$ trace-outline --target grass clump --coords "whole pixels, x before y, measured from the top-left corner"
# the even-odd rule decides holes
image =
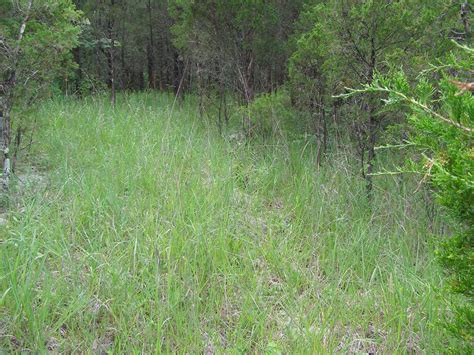
[[[19,194],[8,215],[8,223],[1,227],[1,275],[0,346],[4,351],[49,350],[64,352],[88,351],[187,352],[437,352],[452,341],[436,322],[447,313],[441,295],[442,277],[434,260],[429,234],[440,234],[443,225],[427,211],[422,192],[415,193],[416,183],[384,177],[379,179],[371,209],[366,203],[364,182],[356,176],[355,160],[346,152],[338,152],[318,171],[311,147],[301,142],[278,140],[261,143],[237,144],[222,138],[210,124],[199,120],[196,106],[187,101],[173,109],[173,98],[163,94],[147,93],[121,96],[114,110],[101,98],[56,101],[45,104],[39,114],[41,118],[35,163],[47,176],[47,185]]]

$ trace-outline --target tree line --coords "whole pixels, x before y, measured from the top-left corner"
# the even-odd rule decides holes
[[[372,190],[372,176],[378,138],[387,126],[403,121],[403,117],[381,112],[382,101],[374,95],[340,99],[347,89],[372,82],[376,73],[384,74],[402,66],[413,79],[426,64],[444,56],[455,47],[452,40],[462,43],[472,40],[469,19],[470,10],[468,1],[425,0],[381,1],[339,1],[297,0],[293,1],[213,0],[189,1],[139,0],[76,1],[76,5],[90,21],[80,35],[80,45],[74,49],[74,59],[78,65],[75,75],[69,79],[68,90],[80,94],[106,86],[111,90],[111,100],[115,101],[115,91],[155,89],[172,91],[179,96],[189,91],[198,95],[201,113],[210,105],[218,106],[217,124],[221,126],[229,122],[228,106],[231,96],[238,99],[241,105],[250,105],[258,95],[274,92],[283,88],[290,93],[292,107],[304,115],[311,114],[309,132],[318,139],[319,155],[324,155],[339,131],[349,135],[360,162],[360,173],[366,181],[368,193]],[[243,129],[259,124],[257,117],[243,117]]]

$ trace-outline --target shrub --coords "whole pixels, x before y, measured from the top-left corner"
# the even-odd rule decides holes
[[[423,175],[423,181],[429,181],[435,189],[438,201],[452,218],[452,223],[455,233],[450,237],[440,241],[437,253],[449,276],[449,291],[462,295],[467,301],[452,305],[456,320],[448,325],[449,329],[466,341],[468,347],[474,340],[473,328],[474,314],[474,266],[474,104],[474,99],[472,91],[464,89],[462,83],[467,81],[474,65],[474,51],[470,48],[460,45],[458,50],[452,52],[445,62],[421,73],[415,85],[411,85],[403,71],[388,77],[378,77],[373,84],[362,89],[352,91],[366,93],[383,92],[388,95],[386,106],[399,109],[401,105],[408,108],[408,120],[413,130],[409,143],[417,146],[422,159],[413,159],[410,164],[418,168]],[[450,78],[455,73],[456,79]]]
[[[243,126],[245,133],[248,137],[261,137],[265,138],[272,137],[281,137],[285,136],[294,117],[294,114],[290,106],[290,98],[284,90],[273,93],[263,94],[259,96],[249,105],[241,108],[241,113],[244,118],[243,122]]]

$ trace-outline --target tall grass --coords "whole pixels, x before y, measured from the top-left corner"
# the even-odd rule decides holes
[[[47,175],[47,185],[23,189],[11,206],[7,224],[1,227],[0,346],[4,351],[49,350],[64,352],[232,352],[306,353],[321,352],[438,352],[451,342],[437,322],[446,312],[441,292],[442,278],[433,257],[430,235],[442,228],[436,216],[429,217],[422,194],[410,179],[378,178],[372,207],[366,202],[364,182],[354,173],[356,162],[350,155],[335,152],[322,168],[317,170],[310,147],[300,143],[278,141],[263,143],[238,144],[221,137],[213,126],[200,120],[192,100],[173,106],[173,97],[151,93],[121,96],[114,111],[105,99],[63,100],[46,103],[38,114],[40,125],[32,163]]]

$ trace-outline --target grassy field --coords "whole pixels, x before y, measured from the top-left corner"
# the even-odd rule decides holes
[[[219,353],[251,352],[274,353],[378,352],[383,353],[440,352],[452,342],[438,322],[446,312],[441,273],[434,259],[431,235],[439,233],[443,227],[436,216],[430,219],[423,194],[415,182],[393,177],[377,177],[373,207],[367,205],[364,182],[357,176],[355,157],[344,151],[334,152],[322,168],[317,170],[310,145],[284,139],[246,144],[221,137],[213,126],[199,119],[196,106],[190,100],[172,110],[173,97],[160,94],[121,95],[117,108],[113,111],[105,99],[65,100],[46,103],[38,114],[39,127],[30,161],[37,171],[34,175],[23,168],[22,188],[14,192],[4,226],[0,226],[1,247],[0,312],[0,348],[4,351],[48,350],[62,352],[142,352]]]

